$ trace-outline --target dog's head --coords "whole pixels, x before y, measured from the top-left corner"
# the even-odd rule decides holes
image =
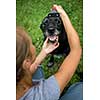
[[[61,35],[62,27],[62,21],[58,12],[54,10],[53,10],[48,14],[49,15],[45,17],[42,22],[40,26],[41,29],[44,34],[45,37],[48,37],[51,42],[53,42],[58,41],[58,37],[60,33]]]

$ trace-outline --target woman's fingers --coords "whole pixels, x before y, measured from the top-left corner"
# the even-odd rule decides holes
[[[43,44],[43,48],[45,48],[47,46],[48,38],[49,37],[47,37]]]
[[[48,37],[47,37],[44,43],[47,43],[48,41]]]
[[[57,5],[53,5],[52,10],[57,10]]]
[[[57,48],[59,46],[59,42],[55,43],[54,44],[54,48]]]

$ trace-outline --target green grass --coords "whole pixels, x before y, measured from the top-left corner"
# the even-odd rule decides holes
[[[33,44],[36,46],[37,54],[40,52],[43,42],[43,35],[41,30],[40,29],[40,24],[44,17],[47,15],[51,8],[53,4],[58,4],[62,6],[65,10],[69,16],[73,25],[77,31],[79,35],[81,43],[82,48],[83,46],[83,1],[81,0],[16,0],[16,21],[17,25],[24,27],[30,36],[31,36]],[[45,66],[43,67],[45,74],[46,78],[55,73],[60,66],[64,58],[65,57],[61,57],[59,58],[55,57],[55,64],[53,68],[49,69],[47,67],[47,63],[49,59],[49,55],[44,61],[42,64]],[[77,73],[75,73],[71,80],[69,84],[72,84],[78,81],[80,81],[80,78]],[[83,57],[82,55],[81,60],[78,66],[77,72],[83,72]]]

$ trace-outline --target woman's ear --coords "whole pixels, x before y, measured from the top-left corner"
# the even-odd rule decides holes
[[[27,58],[27,59],[24,60],[23,64],[23,68],[26,69],[30,69],[31,64],[31,60]]]

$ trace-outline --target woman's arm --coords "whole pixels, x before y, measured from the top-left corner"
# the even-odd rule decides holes
[[[44,43],[41,51],[38,56],[37,56],[35,60],[31,66],[30,69],[31,73],[33,73],[35,68],[36,70],[38,66],[38,65],[42,63],[41,62],[45,59],[47,55],[57,48],[59,45],[59,43],[53,43],[55,44],[49,43],[48,42],[48,38],[47,38]]]
[[[70,51],[69,55],[66,57],[58,71],[55,75],[56,78],[60,87],[61,93],[68,82],[69,82],[75,71],[80,60],[82,50],[81,49],[79,37],[77,33],[71,23],[67,15],[61,6],[54,5],[53,8],[54,9],[58,11],[59,12],[64,25],[66,33],[68,33],[65,35],[67,35],[71,51],[70,49]]]

